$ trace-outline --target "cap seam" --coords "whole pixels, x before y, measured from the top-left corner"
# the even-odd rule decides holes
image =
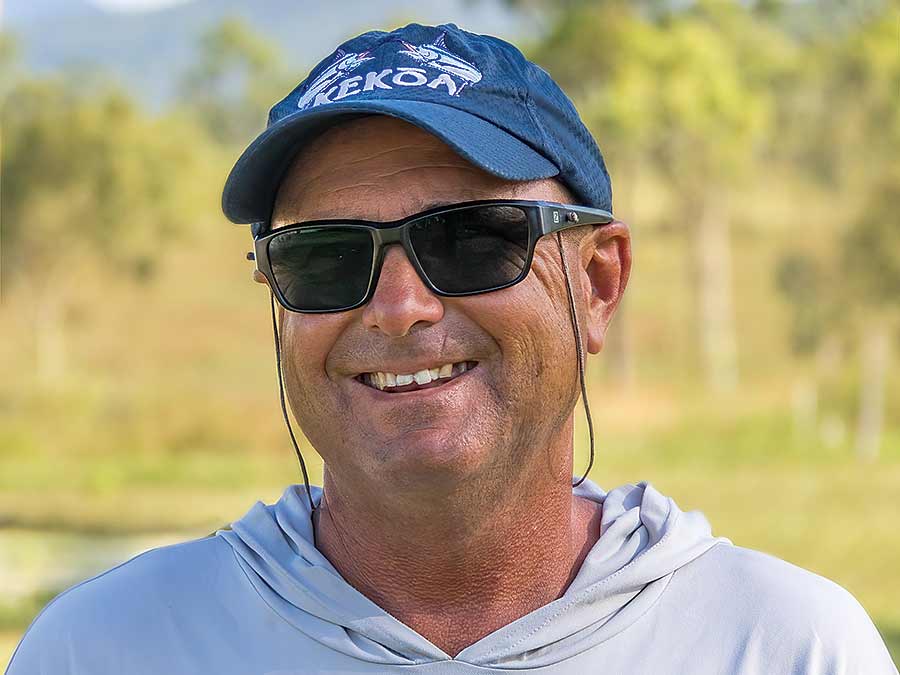
[[[524,94],[525,107],[528,112],[529,116],[541,135],[542,144],[544,148],[552,149],[554,157],[551,161],[562,174],[562,168],[559,156],[554,146],[551,145],[550,140],[542,124],[541,124],[534,108],[534,102],[529,92],[526,88],[525,90],[519,90],[520,94]]]

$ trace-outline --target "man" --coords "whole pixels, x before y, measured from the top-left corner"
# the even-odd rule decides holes
[[[9,673],[168,673],[576,673],[897,673],[870,618],[848,592],[822,577],[712,535],[703,514],[683,511],[646,482],[605,492],[588,479],[572,481],[573,414],[583,382],[583,352],[598,353],[631,271],[628,226],[612,218],[609,180],[600,151],[553,80],[507,43],[447,26],[408,26],[391,33],[369,32],[344,44],[271,111],[268,129],[243,153],[227,182],[222,205],[232,221],[253,223],[255,275],[279,302],[275,349],[291,409],[325,464],[323,487],[291,485],[275,505],[256,504],[242,519],[206,538],[151,550],[58,596],[33,623],[13,659]]]

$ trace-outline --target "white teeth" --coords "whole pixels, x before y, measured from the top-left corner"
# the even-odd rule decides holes
[[[386,372],[377,372],[365,373],[361,378],[363,382],[380,390],[387,388],[406,386],[414,382],[419,385],[424,385],[439,379],[448,379],[464,373],[470,369],[465,361],[445,364],[439,367],[421,370],[410,374],[398,374]]]

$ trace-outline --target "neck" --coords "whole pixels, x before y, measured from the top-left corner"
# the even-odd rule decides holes
[[[572,495],[570,462],[564,474],[548,478],[543,462],[540,475],[521,474],[516,481],[492,481],[486,487],[471,479],[455,491],[434,493],[417,492],[414,499],[385,490],[369,490],[343,485],[326,466],[323,497],[315,518],[317,545],[346,581],[386,611],[452,656],[490,633],[562,596],[600,534],[600,504]],[[566,455],[571,463],[571,435]]]

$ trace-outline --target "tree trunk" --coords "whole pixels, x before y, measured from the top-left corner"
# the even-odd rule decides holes
[[[861,373],[859,411],[856,438],[856,452],[859,459],[866,461],[873,461],[878,457],[882,435],[885,398],[886,374],[890,359],[890,331],[885,321],[874,321],[866,324],[861,344]]]
[[[704,198],[696,228],[695,250],[696,254],[699,312],[699,332],[702,364],[708,388],[717,393],[726,393],[735,390],[738,383],[737,348],[733,311],[730,236],[727,208],[724,196],[721,191],[710,190]]]

